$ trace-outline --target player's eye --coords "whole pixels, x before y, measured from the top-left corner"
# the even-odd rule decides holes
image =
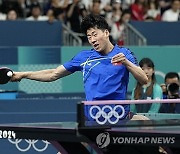
[[[92,39],[91,38],[91,36],[87,36],[88,40]]]

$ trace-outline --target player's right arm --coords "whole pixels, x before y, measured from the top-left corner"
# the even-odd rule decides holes
[[[72,74],[72,72],[67,71],[63,65],[60,65],[60,66],[54,69],[49,69],[37,71],[20,72],[13,72],[13,77],[12,75],[11,81],[20,81],[22,79],[27,79],[39,81],[45,82],[49,82],[54,81],[65,76]]]

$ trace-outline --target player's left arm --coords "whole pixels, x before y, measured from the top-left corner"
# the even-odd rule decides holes
[[[141,83],[142,85],[147,84],[148,80],[148,79],[145,73],[140,67],[136,65],[128,59],[126,57],[123,53],[120,53],[116,55],[112,57],[112,58],[111,62],[114,63],[121,63],[126,66],[126,67],[131,73],[137,81]]]
[[[148,79],[144,71],[138,66],[134,64],[130,61],[127,59],[126,59],[124,63],[123,63],[131,73],[137,81],[141,83],[142,85],[147,84],[148,80]]]

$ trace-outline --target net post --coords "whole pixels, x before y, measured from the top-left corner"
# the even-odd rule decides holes
[[[85,121],[84,108],[84,103],[80,102],[78,102],[77,105],[77,117],[78,127],[84,127],[85,126],[84,123],[85,125]]]

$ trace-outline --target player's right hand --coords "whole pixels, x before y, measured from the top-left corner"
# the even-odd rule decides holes
[[[20,82],[23,77],[23,72],[13,72],[13,74],[10,81],[13,82]]]

